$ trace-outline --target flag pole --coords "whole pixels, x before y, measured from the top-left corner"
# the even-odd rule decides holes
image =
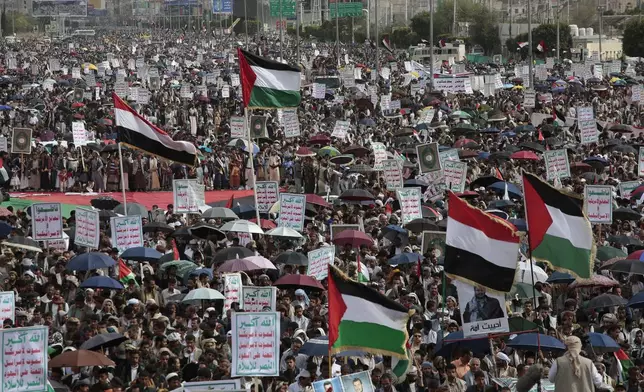
[[[248,180],[252,179],[252,185],[255,208],[256,213],[257,225],[261,227],[260,215],[258,207],[258,202],[256,190],[256,177],[254,168],[253,149],[253,145],[251,132],[250,127],[249,111],[247,107],[245,107],[244,110],[245,128],[248,133],[248,142],[249,164],[251,171],[251,175]]]
[[[121,144],[119,141],[118,146],[118,151],[120,168],[121,176],[121,185],[123,201],[124,209],[124,213],[127,217],[127,204],[126,197],[125,184],[124,177],[125,175],[123,167],[123,160],[122,153]]]
[[[527,250],[528,255],[527,260],[529,262],[530,268],[532,288],[533,298],[533,307],[535,311],[537,307],[536,292],[534,278],[534,270],[532,260],[532,252],[530,246],[531,246],[530,237],[530,232],[528,227],[527,208],[527,203],[524,202],[524,214],[526,222],[526,234],[528,243]],[[525,180],[524,182],[525,174],[525,170],[522,175],[522,191],[525,196]]]

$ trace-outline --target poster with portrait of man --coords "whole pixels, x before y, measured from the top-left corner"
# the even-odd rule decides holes
[[[318,381],[313,382],[312,384],[314,392],[342,392],[342,383],[339,376],[334,378],[326,379]]]
[[[374,392],[373,386],[369,371],[362,371],[364,372],[354,373],[349,375],[341,376],[342,385],[345,392]]]
[[[509,331],[509,327],[505,305],[505,299],[504,294],[493,293],[480,286],[475,286],[459,281],[452,281],[457,290],[459,301],[459,308],[462,316],[464,336],[484,335],[492,333],[500,333]]]

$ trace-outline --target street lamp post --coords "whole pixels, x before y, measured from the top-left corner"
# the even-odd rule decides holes
[[[370,39],[370,17],[369,10],[363,8],[362,11],[366,13],[366,21],[367,21],[366,26],[367,32],[366,30],[367,38],[368,39]]]
[[[603,13],[605,9],[605,6],[601,5],[603,6],[598,6],[597,9],[599,13],[599,61],[601,64],[602,60],[602,45],[603,25]]]

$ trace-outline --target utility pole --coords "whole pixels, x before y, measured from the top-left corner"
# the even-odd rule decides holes
[[[605,5],[601,5],[597,7],[597,9],[599,13],[599,61],[601,64],[602,60],[602,45],[603,25],[603,13],[605,9]]]
[[[430,91],[434,91],[434,86],[433,82],[434,76],[434,51],[435,43],[434,45],[433,16],[433,10],[434,0],[429,0],[430,4]]]
[[[531,10],[531,0],[527,0],[528,28],[529,40],[528,44],[529,50],[529,88],[534,88],[533,79],[533,43],[531,17],[532,17]]]

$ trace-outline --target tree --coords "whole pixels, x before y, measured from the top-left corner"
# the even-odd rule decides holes
[[[636,18],[632,18],[630,22],[627,23],[624,30],[622,42],[624,55],[632,57],[644,57],[644,42],[642,39],[642,35],[644,32],[644,22],[640,21]]]
[[[480,45],[483,49],[485,54],[488,55],[500,52],[500,41],[498,29],[497,19],[496,15],[486,8],[481,8],[480,12],[476,15],[472,24],[469,29],[471,41],[474,44]]]
[[[399,49],[406,48],[417,43],[419,41],[417,36],[415,32],[413,32],[411,28],[407,27],[401,27],[393,30],[390,36],[390,41],[392,45]]]
[[[546,50],[550,51],[557,48],[557,26],[554,24],[542,24],[533,29],[532,36],[533,36],[532,41],[533,45],[532,50],[537,53],[541,53],[537,49],[538,44],[543,40],[546,46]],[[506,47],[510,53],[514,53],[518,50],[522,58],[527,58],[529,48],[527,45],[519,50],[518,42],[528,42],[528,33],[517,35],[514,39],[508,39],[506,42]],[[572,38],[569,26],[564,24],[560,24],[560,52],[562,55],[565,51],[569,53],[572,46]]]

